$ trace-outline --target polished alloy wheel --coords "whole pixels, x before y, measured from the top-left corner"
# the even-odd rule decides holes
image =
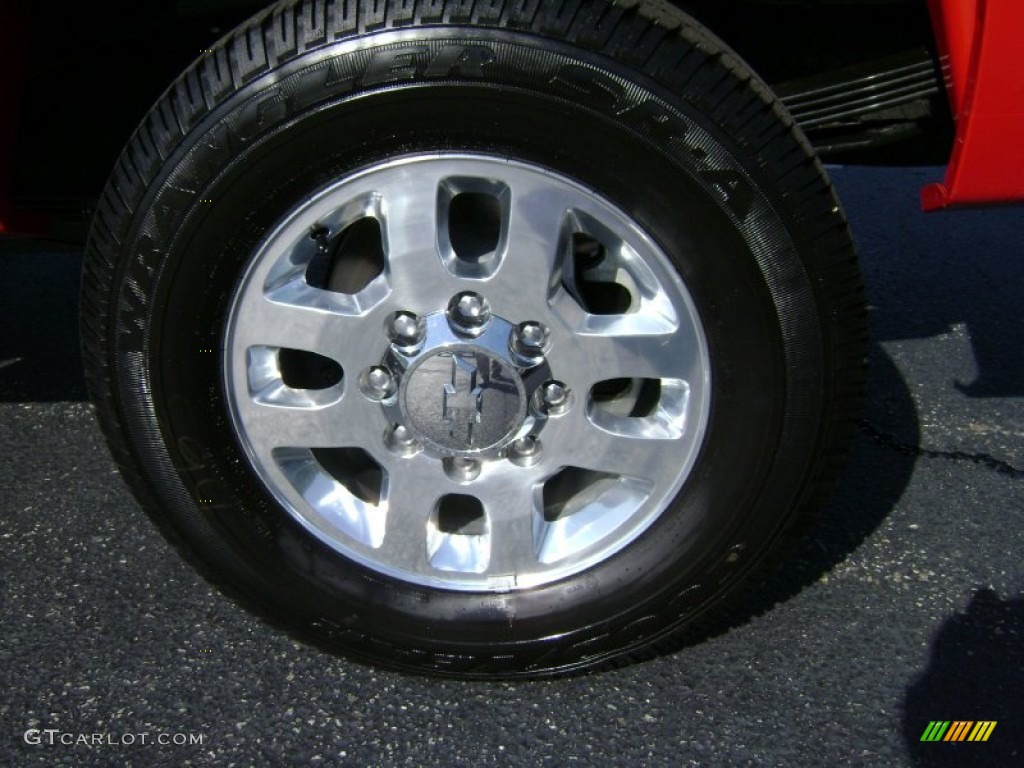
[[[382,574],[420,585],[466,591],[505,591],[547,584],[604,561],[634,541],[662,513],[684,484],[702,443],[710,402],[710,368],[704,332],[690,296],[664,253],[625,213],[591,190],[546,169],[497,157],[434,153],[380,163],[339,182],[302,204],[259,245],[231,304],[225,339],[224,378],[233,427],[255,472],[288,513],[330,548]]]

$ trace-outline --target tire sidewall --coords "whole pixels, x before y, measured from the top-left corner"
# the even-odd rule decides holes
[[[753,159],[744,157],[739,143],[688,104],[611,60],[530,36],[447,29],[373,35],[305,57],[238,90],[163,161],[163,178],[136,213],[136,229],[120,286],[117,357],[123,380],[144,377],[148,385],[127,390],[125,409],[144,425],[134,436],[142,463],[157,482],[166,516],[207,562],[223,562],[226,549],[242,563],[228,579],[321,636],[362,653],[384,640],[392,658],[403,649],[479,657],[485,644],[491,656],[547,638],[545,665],[580,656],[580,641],[591,658],[648,640],[695,614],[737,577],[785,523],[777,510],[792,508],[811,460],[821,406],[812,396],[822,376],[817,323],[798,322],[817,314],[805,269],[777,201]],[[709,344],[713,401],[706,438],[694,469],[676,500],[638,541],[601,565],[543,588],[497,595],[450,593],[391,580],[345,559],[309,535],[264,491],[248,467],[229,424],[218,360],[230,298],[253,253],[275,224],[319,188],[375,163],[416,152],[445,150],[503,156],[554,169],[601,194],[634,218],[669,256],[695,301]]]

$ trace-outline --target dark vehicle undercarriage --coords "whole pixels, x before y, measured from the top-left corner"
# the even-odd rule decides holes
[[[57,233],[76,238],[84,236],[84,222],[118,152],[140,118],[178,72],[202,50],[265,4],[248,0],[179,0],[175,2],[146,3],[113,0],[100,4],[72,4],[55,17],[29,2],[14,19],[28,31],[17,40],[24,46],[24,78],[10,110],[18,125],[11,195],[15,208],[42,211],[54,216]],[[707,26],[743,57],[777,93],[825,161],[876,164],[942,164],[947,160],[953,130],[924,0],[685,0],[675,3]]]

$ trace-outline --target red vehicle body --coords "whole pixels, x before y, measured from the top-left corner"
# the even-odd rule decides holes
[[[1024,143],[1019,139],[1024,133],[1024,83],[1019,72],[1020,31],[1024,28],[1024,4],[1011,0],[931,0],[931,10],[949,95],[956,122],[956,138],[945,181],[927,186],[922,193],[922,204],[926,211],[950,206],[1018,202],[1024,198]]]

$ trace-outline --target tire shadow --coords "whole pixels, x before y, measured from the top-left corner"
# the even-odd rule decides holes
[[[868,296],[878,311],[873,328],[873,338],[880,342],[930,338],[947,333],[958,324],[965,326],[976,368],[975,380],[950,382],[967,398],[1024,397],[1024,325],[1020,321],[1021,287],[1024,283],[1024,227],[1019,207],[954,210],[924,214],[920,209],[917,190],[926,183],[942,179],[942,168],[890,168],[849,166],[829,169],[849,216],[869,285]]]
[[[942,624],[932,644],[928,668],[906,688],[903,712],[902,731],[913,764],[922,768],[950,768],[1024,765],[1024,735],[1021,730],[1024,719],[1024,598],[1002,599],[990,588],[977,588],[966,612],[954,616]],[[997,721],[986,743],[925,742],[921,739],[930,722],[937,721]]]
[[[751,578],[743,588],[744,594],[739,600],[718,610],[707,620],[659,645],[658,655],[669,654],[742,625],[797,595],[846,559],[881,525],[903,494],[913,474],[916,458],[913,453],[897,451],[875,439],[873,432],[862,428],[857,433],[839,483],[830,500],[793,550],[782,549],[780,562],[770,565]],[[916,446],[920,434],[917,414],[907,384],[891,359],[879,345],[873,344],[869,352],[868,388],[862,419],[903,443]]]

